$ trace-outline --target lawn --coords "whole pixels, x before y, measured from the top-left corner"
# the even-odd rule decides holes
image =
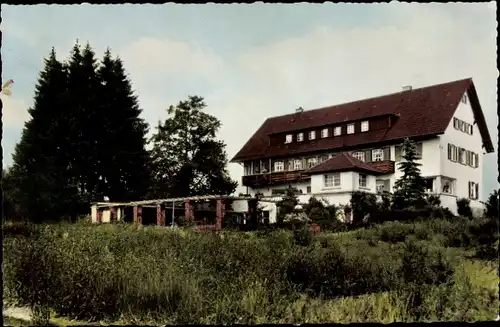
[[[476,248],[492,242],[493,238],[484,236],[485,221],[470,221],[458,218],[453,221],[439,220],[409,223],[393,222],[341,234],[323,233],[316,237],[280,230],[265,232],[242,233],[225,231],[219,234],[199,234],[189,230],[149,227],[139,228],[124,224],[93,226],[82,224],[68,224],[33,226],[7,225],[5,231],[4,254],[5,294],[9,300],[50,312],[51,323],[61,325],[89,322],[108,324],[246,323],[298,323],[351,322],[470,321],[493,320],[498,312],[498,260],[478,258]]]

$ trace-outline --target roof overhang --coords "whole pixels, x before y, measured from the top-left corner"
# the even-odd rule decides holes
[[[491,153],[494,152],[494,146],[490,135],[488,129],[483,111],[481,107],[477,93],[473,82],[471,81],[470,85],[467,92],[470,100],[472,109],[477,126],[482,138],[483,146],[487,153]]]

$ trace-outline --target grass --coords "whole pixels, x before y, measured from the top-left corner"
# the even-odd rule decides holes
[[[478,236],[479,227],[469,228],[470,224],[482,224],[458,220],[403,223],[393,222],[341,234],[322,233],[314,238],[279,230],[263,233],[224,232],[217,235],[196,233],[190,230],[176,230],[118,224],[95,226],[80,224],[25,226],[6,224],[4,250],[6,296],[12,301],[48,309],[52,312],[50,321],[60,326],[85,322],[121,324],[234,323],[321,323],[437,321],[457,320],[474,321],[495,319],[498,305],[498,261],[486,261],[475,258],[475,246],[486,238]]]

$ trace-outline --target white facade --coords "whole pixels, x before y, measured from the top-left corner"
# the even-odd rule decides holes
[[[456,200],[460,198],[466,198],[470,200],[471,207],[475,213],[483,212],[484,206],[480,201],[485,199],[488,195],[482,193],[483,169],[483,160],[485,152],[482,146],[482,139],[474,119],[474,115],[467,96],[460,103],[444,134],[432,138],[421,142],[421,159],[416,161],[421,163],[420,169],[422,176],[428,180],[429,193],[439,195],[442,205],[449,208],[453,213],[457,214]],[[267,197],[273,194],[272,189],[284,189],[290,185],[298,189],[303,193],[298,197],[301,203],[307,202],[310,197],[323,198],[333,204],[338,205],[348,204],[353,191],[362,191],[370,193],[376,193],[377,185],[385,185],[384,190],[392,192],[396,181],[402,174],[398,168],[401,156],[396,156],[396,145],[391,145],[390,150],[390,158],[383,159],[395,161],[395,173],[378,176],[367,175],[366,187],[359,187],[359,173],[354,171],[338,173],[340,177],[340,186],[325,187],[325,174],[312,175],[310,181],[255,189],[248,188],[251,195],[261,193]],[[457,148],[465,149],[463,153],[467,158],[461,162],[457,162],[458,158],[451,157],[454,161],[449,159],[449,143]],[[475,196],[475,185],[469,183],[477,183],[478,193]],[[275,211],[275,206],[268,205],[270,210]],[[458,123],[455,119],[459,119],[463,123]]]

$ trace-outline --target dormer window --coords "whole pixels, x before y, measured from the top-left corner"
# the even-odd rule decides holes
[[[302,133],[298,133],[297,136],[297,140],[298,142],[302,142],[304,139],[304,134]]]
[[[353,134],[355,129],[354,124],[348,124],[347,127],[347,134]]]
[[[322,129],[321,133],[321,137],[323,138],[327,138],[328,136],[328,128],[323,128],[325,129]]]
[[[361,132],[365,132],[369,130],[369,121],[362,121],[361,124]]]
[[[338,136],[341,135],[341,127],[339,126],[337,127],[335,127],[334,130],[334,136]]]
[[[286,134],[285,144],[292,143],[292,138],[293,138],[292,134],[288,134],[287,136]]]
[[[310,131],[309,134],[309,140],[314,140],[316,137],[316,135],[315,131]]]

